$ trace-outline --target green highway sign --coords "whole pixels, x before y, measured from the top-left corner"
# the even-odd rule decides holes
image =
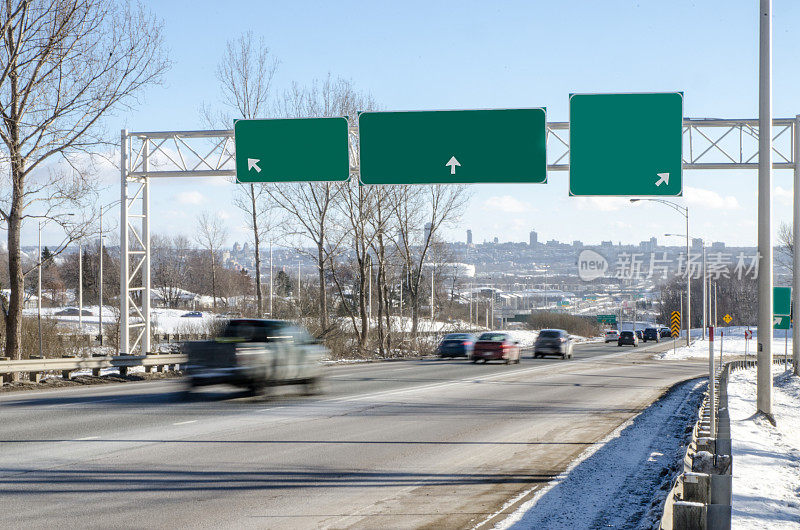
[[[389,112],[365,112],[359,115],[359,130],[360,176],[362,184],[430,184],[453,183],[546,183],[546,117],[544,108],[525,109]]]
[[[597,321],[600,323],[616,324],[616,315],[612,314],[608,315],[597,315]]]
[[[237,120],[234,125],[236,160],[236,174],[238,182],[290,182],[313,181],[347,181],[350,173],[348,131],[348,119],[342,117],[326,118]]]
[[[570,196],[680,196],[682,192],[682,155],[683,93],[596,94],[575,94],[570,96],[570,131],[569,192]]]
[[[773,287],[773,315],[791,315],[791,287]]]
[[[790,317],[787,315],[773,315],[773,329],[781,329],[786,330],[790,329]]]

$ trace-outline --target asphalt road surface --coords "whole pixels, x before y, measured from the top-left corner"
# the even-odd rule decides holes
[[[183,400],[181,381],[160,381],[0,394],[0,500],[5,528],[74,527],[429,528],[465,528],[488,525],[516,507],[505,502],[558,474],[580,453],[661,395],[673,383],[705,374],[703,361],[650,361],[647,347],[619,348],[614,344],[577,345],[573,360],[523,358],[519,365],[475,364],[462,360],[424,360],[335,366],[329,370],[325,395],[305,398],[286,388],[265,402],[225,387],[204,388],[192,401]]]

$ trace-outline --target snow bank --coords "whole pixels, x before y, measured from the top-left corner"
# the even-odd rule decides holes
[[[715,330],[714,348],[715,358],[719,360],[720,348],[722,346],[723,361],[730,357],[740,358],[746,354],[751,357],[755,353],[757,332],[755,328],[751,328],[753,339],[746,340],[743,335],[748,328],[744,327],[720,327]],[[680,360],[694,358],[708,359],[709,341],[698,338],[690,347],[682,346],[681,339],[678,339],[677,348],[655,354],[653,358],[668,360]],[[775,356],[783,355],[787,351],[791,356],[792,346],[791,330],[788,330],[788,341],[785,339],[785,330],[775,330],[773,337],[772,351]]]
[[[763,529],[799,528],[800,524],[800,419],[800,379],[775,367],[780,373],[774,378],[773,411],[777,426],[773,427],[764,417],[754,415],[756,408],[756,369],[733,372],[730,377],[728,389],[733,457],[733,481],[732,528]]]
[[[629,527],[631,521],[638,521],[638,527],[650,528],[656,525],[661,516],[663,503],[671,480],[681,464],[687,438],[685,429],[695,418],[700,401],[703,382],[695,380],[677,385],[661,399],[633,418],[624,423],[607,437],[587,450],[572,463],[566,471],[536,493],[532,499],[524,503],[510,516],[498,524],[494,528],[578,528]],[[530,490],[516,499],[525,498]]]

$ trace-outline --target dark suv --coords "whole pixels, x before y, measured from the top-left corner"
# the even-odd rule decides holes
[[[652,341],[659,342],[660,340],[659,332],[658,328],[646,328],[643,333],[643,342]]]
[[[618,346],[629,345],[636,347],[638,344],[638,339],[636,335],[633,331],[622,331],[618,340]]]

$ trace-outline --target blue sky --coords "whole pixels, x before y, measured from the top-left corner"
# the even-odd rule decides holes
[[[202,104],[216,105],[220,96],[214,72],[226,42],[249,30],[262,37],[281,63],[274,83],[279,91],[293,81],[306,83],[329,73],[351,79],[359,89],[370,93],[385,110],[547,107],[548,121],[568,120],[568,94],[574,92],[684,91],[686,117],[756,118],[758,98],[758,2],[739,0],[717,1],[544,1],[496,2],[255,1],[153,0],[145,2],[162,20],[173,65],[163,86],[148,90],[137,109],[109,120],[109,129],[167,130],[203,128],[199,110]],[[464,239],[465,229],[472,228],[476,242],[492,239],[526,241],[529,230],[537,229],[540,239],[579,240],[592,244],[604,239],[635,241],[682,230],[682,220],[668,208],[655,204],[631,205],[625,200],[602,201],[567,197],[567,173],[551,173],[548,185],[475,185],[470,205],[459,224],[448,232],[449,239]],[[691,207],[694,235],[731,244],[755,244],[756,171],[684,171],[685,203]],[[232,239],[246,240],[241,221],[230,207],[230,187],[197,180],[153,183],[152,232],[193,232],[193,215],[200,209],[227,212]],[[787,118],[800,113],[800,3],[790,0],[774,0],[774,116]],[[791,220],[791,171],[775,171],[774,224]],[[117,174],[108,178],[107,203],[119,197]]]

